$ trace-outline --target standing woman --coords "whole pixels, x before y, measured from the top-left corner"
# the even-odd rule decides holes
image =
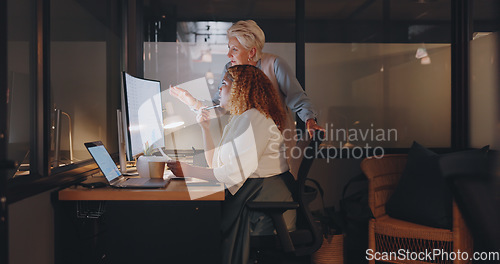
[[[293,201],[291,191],[294,186],[294,181],[285,158],[283,137],[280,130],[285,122],[286,114],[280,103],[277,91],[273,89],[270,81],[262,71],[252,65],[237,65],[228,68],[219,90],[221,106],[231,114],[229,123],[225,126],[221,140],[217,147],[213,148],[214,144],[210,132],[208,114],[207,110],[201,110],[197,117],[203,132],[205,148],[215,150],[205,152],[209,168],[192,166],[178,161],[167,162],[169,169],[178,177],[194,177],[224,183],[227,189],[222,208],[222,237],[223,264],[247,263],[249,259],[250,235],[272,235],[274,231],[274,226],[270,217],[261,212],[247,210],[245,204],[250,201]],[[295,211],[288,211],[283,215],[289,230],[295,230]]]
[[[287,65],[285,61],[276,55],[262,52],[265,42],[265,35],[261,28],[252,20],[246,21],[238,21],[229,28],[227,32],[229,50],[227,55],[230,60],[225,66],[223,73],[223,77],[230,66],[239,65],[252,65],[262,70],[270,80],[274,89],[278,92],[282,105],[288,113],[286,128],[283,129],[287,148],[294,147],[295,128],[294,117],[288,109],[296,113],[307,124],[305,125],[311,136],[314,130],[325,130],[318,125],[315,119],[317,114],[310,100],[295,77],[291,68]],[[177,87],[171,87],[170,93],[192,108],[198,110],[204,106],[202,102],[194,98],[186,91]],[[213,102],[217,103],[218,99],[217,95]]]

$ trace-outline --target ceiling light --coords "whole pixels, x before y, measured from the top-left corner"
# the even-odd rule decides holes
[[[418,48],[415,56],[416,59],[421,59],[428,56],[428,54],[425,48]]]

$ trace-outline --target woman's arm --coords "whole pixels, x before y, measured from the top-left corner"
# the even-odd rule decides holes
[[[171,160],[173,161],[167,161],[166,163],[168,167],[176,177],[193,177],[205,180],[212,181],[217,181],[217,180],[214,175],[213,170],[214,169],[193,166],[183,162],[175,161]]]
[[[275,76],[279,86],[280,91],[285,97],[285,103],[293,112],[297,113],[300,118],[305,122],[310,119],[316,118],[317,112],[314,108],[311,101],[307,96],[305,92],[296,78],[293,72],[287,63],[281,58],[277,57],[274,63],[274,68]]]
[[[188,106],[193,109],[199,110],[203,106],[202,102],[193,97],[189,92],[181,88],[174,86],[170,86],[169,91],[170,95],[178,99],[182,102]]]
[[[311,101],[308,97],[298,81],[295,77],[292,71],[285,61],[277,57],[274,64],[274,70],[277,82],[280,87],[281,93],[283,93],[285,97],[285,102],[289,108],[299,116],[306,124],[306,128],[311,137],[315,130],[319,130],[326,131],[323,127],[317,125],[316,120],[317,113],[313,106]]]

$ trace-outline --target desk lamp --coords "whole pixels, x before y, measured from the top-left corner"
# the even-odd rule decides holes
[[[65,115],[68,119],[69,145],[69,150],[70,154],[69,161],[71,163],[73,163],[73,153],[72,132],[72,120],[69,114],[60,110],[61,109],[54,109],[55,113],[55,123],[52,128],[53,129],[55,130],[55,146],[54,163],[54,167],[59,167],[60,159],[60,152],[61,130],[61,114]]]

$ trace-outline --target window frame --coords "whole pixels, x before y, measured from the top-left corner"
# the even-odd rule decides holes
[[[5,135],[5,131],[7,131],[7,105],[4,103],[0,103],[0,263],[8,263],[8,227],[7,223],[8,215],[8,207],[6,203],[7,195],[7,173],[4,172],[10,167],[7,158],[7,144]],[[7,1],[0,1],[0,58],[5,58],[0,60],[0,102],[6,102],[7,94],[7,15]]]

